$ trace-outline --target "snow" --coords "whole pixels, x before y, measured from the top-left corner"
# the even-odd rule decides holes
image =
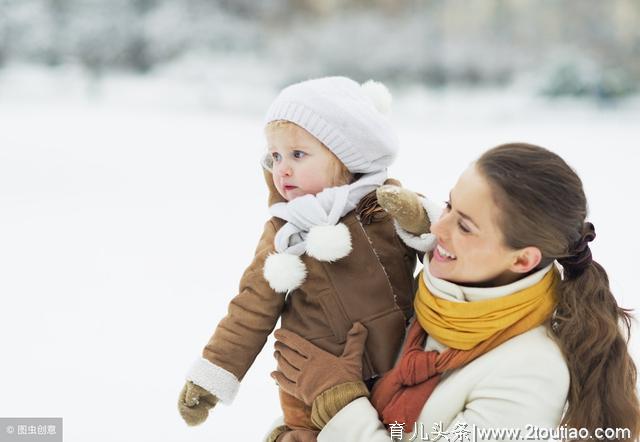
[[[250,94],[237,82],[224,92],[225,100],[198,101],[192,91],[156,77],[109,79],[87,96],[84,83],[70,80],[58,89],[46,74],[5,71],[0,74],[0,338],[3,353],[0,383],[0,416],[63,416],[65,441],[221,441],[241,433],[247,440],[259,440],[279,413],[276,387],[269,374],[274,368],[271,338],[243,382],[233,406],[216,406],[206,424],[189,429],[177,414],[176,403],[186,370],[196,359],[236,290],[240,275],[250,260],[268,213],[259,162],[263,146],[260,109],[266,109],[273,92],[263,87]],[[549,103],[517,91],[429,91],[408,89],[397,93],[392,115],[400,135],[402,150],[390,174],[436,200],[444,198],[465,166],[488,147],[515,140],[541,144],[561,154],[582,176],[590,205],[590,218],[599,234],[592,247],[595,258],[608,270],[613,290],[621,305],[638,309],[640,301],[632,282],[637,263],[631,259],[640,247],[637,231],[640,152],[640,107],[635,100],[610,108],[570,101]],[[638,362],[637,338],[631,346]],[[40,93],[29,85],[44,85]]]

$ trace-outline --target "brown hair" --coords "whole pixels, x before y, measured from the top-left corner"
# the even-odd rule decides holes
[[[331,186],[338,186],[351,183],[355,180],[354,176],[336,155],[323,143],[321,143],[325,149],[327,149],[331,153],[332,159],[330,166],[332,170],[332,179]],[[286,120],[275,120],[268,123],[265,129],[270,128],[285,128],[290,125],[301,127],[294,123]],[[273,167],[269,158],[268,157],[263,163],[269,170]]]
[[[640,432],[640,410],[636,388],[636,367],[628,351],[628,342],[631,326],[630,310],[619,307],[610,289],[607,275],[603,267],[591,259],[587,244],[595,235],[592,224],[586,222],[587,204],[581,180],[561,157],[541,147],[519,143],[499,146],[484,153],[476,163],[479,171],[488,179],[495,201],[501,212],[499,221],[506,245],[514,249],[535,246],[541,250],[543,259],[537,270],[557,260],[564,265],[562,281],[559,286],[557,307],[548,325],[562,350],[570,371],[570,386],[567,408],[561,423],[570,428],[588,428],[593,436],[596,428],[629,428],[630,440],[637,440]]]

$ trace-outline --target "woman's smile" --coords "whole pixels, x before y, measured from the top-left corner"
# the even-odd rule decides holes
[[[448,251],[443,247],[439,244],[438,244],[434,250],[433,255],[433,256],[437,261],[444,262],[449,261],[453,261],[457,259],[457,257]]]

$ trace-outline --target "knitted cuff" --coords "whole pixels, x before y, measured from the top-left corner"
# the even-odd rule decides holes
[[[266,440],[266,442],[276,442],[279,436],[284,433],[290,430],[286,425],[280,425],[272,430],[272,431],[269,435]]]
[[[329,389],[320,394],[314,401],[312,406],[311,421],[321,430],[329,421],[333,417],[344,407],[356,399],[364,396],[369,397],[369,391],[363,381],[357,381],[340,384]]]

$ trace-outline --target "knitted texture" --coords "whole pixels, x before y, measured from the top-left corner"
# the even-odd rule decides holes
[[[421,411],[439,382],[443,373],[461,367],[497,347],[501,344],[544,323],[550,316],[554,305],[549,305],[543,300],[553,298],[558,277],[555,271],[551,269],[544,278],[534,285],[506,296],[478,302],[456,303],[439,298],[440,306],[445,305],[449,308],[439,309],[438,313],[428,316],[424,314],[424,309],[417,305],[416,312],[416,320],[410,327],[400,357],[393,369],[386,373],[373,387],[371,402],[386,425],[390,425],[394,422],[404,422],[408,428],[413,427]],[[446,339],[453,329],[463,329],[457,322],[462,322],[468,327],[472,324],[483,332],[486,328],[494,332],[488,337],[473,335],[474,328],[467,328],[466,332],[478,341],[469,349],[464,348],[452,339]],[[434,350],[424,351],[428,328],[432,337],[447,345],[455,344],[457,348],[451,348],[441,353]],[[485,315],[483,323],[476,318],[475,322],[460,319],[460,306],[473,314]],[[419,275],[421,286],[416,295],[416,303],[433,296]],[[516,307],[530,307],[526,303],[531,299],[541,298],[542,302],[533,304],[530,308],[525,308],[515,312]],[[453,317],[454,326],[442,326],[437,321],[445,321]],[[500,324],[501,328],[491,328],[493,322]],[[461,337],[456,337],[458,341],[462,341]]]
[[[312,410],[311,419],[314,425],[321,429],[327,424],[332,417],[348,404],[358,398],[369,396],[369,391],[363,381],[357,381],[340,384],[329,389],[317,396],[312,405]]]
[[[273,429],[271,433],[269,435],[266,440],[266,442],[273,442],[277,441],[278,437],[282,434],[290,430],[289,429],[286,425],[282,425]]]
[[[398,144],[397,137],[386,115],[379,110],[375,99],[371,97],[369,88],[362,88],[360,84],[346,77],[324,77],[294,84],[282,90],[268,109],[264,124],[279,120],[289,121],[303,128],[320,141],[337,156],[344,165],[353,173],[369,173],[386,169],[395,159]]]

